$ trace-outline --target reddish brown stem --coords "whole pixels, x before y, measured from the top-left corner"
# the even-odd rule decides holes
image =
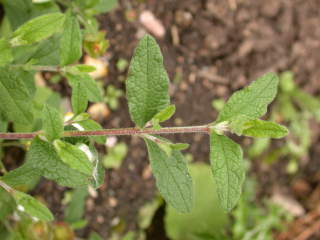
[[[189,133],[204,133],[209,134],[210,130],[209,126],[206,125],[202,126],[198,126],[176,127],[167,127],[157,130],[150,128],[141,129],[135,128],[108,129],[99,130],[91,131],[68,131],[64,132],[63,137],[87,136],[111,136],[132,135],[155,134],[166,134]],[[40,134],[38,132],[34,132],[32,133],[0,133],[0,139],[31,139]]]

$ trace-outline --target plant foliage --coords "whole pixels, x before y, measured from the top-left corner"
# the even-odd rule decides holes
[[[66,187],[77,187],[90,185],[97,189],[103,182],[103,169],[94,144],[105,144],[106,136],[73,136],[73,131],[98,131],[103,128],[85,113],[89,102],[102,102],[103,98],[98,83],[88,74],[93,68],[76,63],[83,55],[82,47],[90,55],[96,56],[104,52],[107,45],[104,35],[100,32],[93,16],[98,13],[109,10],[113,1],[50,1],[41,6],[30,2],[16,9],[18,15],[22,14],[23,19],[14,19],[13,14],[13,3],[17,3],[22,1],[3,1],[5,11],[11,27],[0,39],[1,58],[0,77],[0,109],[1,123],[5,126],[10,122],[16,131],[34,131],[37,136],[31,141],[24,164],[20,167],[6,173],[0,179],[1,186],[16,200],[16,204],[31,216],[44,221],[50,221],[54,218],[47,208],[29,195],[18,190],[42,177],[46,178]],[[245,176],[241,147],[226,135],[228,131],[242,136],[283,138],[288,132],[286,128],[275,123],[259,120],[267,111],[267,107],[277,94],[278,78],[274,73],[267,73],[255,81],[249,86],[233,94],[220,113],[216,121],[202,127],[210,136],[210,162],[219,200],[223,209],[230,211],[237,203],[240,197]],[[140,41],[134,53],[130,66],[126,87],[130,116],[136,126],[135,131],[152,130],[156,133],[162,130],[160,123],[170,119],[175,111],[175,105],[170,105],[169,88],[169,79],[163,64],[163,57],[156,41],[151,35],[146,35]],[[147,146],[152,170],[156,179],[156,184],[162,196],[171,206],[184,213],[192,210],[193,200],[193,185],[187,164],[181,151],[189,146],[182,143],[175,144],[164,138],[144,133],[138,135],[144,139]],[[59,106],[59,99],[49,90],[44,90],[34,84],[34,75],[36,71],[56,72],[66,79],[72,90],[71,100],[73,111],[72,118],[64,121]],[[191,127],[180,128],[181,132]],[[4,127],[3,132],[9,130]]]

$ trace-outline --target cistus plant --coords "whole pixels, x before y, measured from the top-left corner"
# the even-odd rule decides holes
[[[234,133],[240,136],[281,138],[289,133],[285,127],[278,124],[258,119],[267,112],[267,107],[276,96],[279,78],[273,73],[268,73],[258,79],[245,88],[233,94],[219,114],[217,119],[211,123],[197,126],[171,127],[161,127],[161,123],[172,117],[175,111],[175,106],[171,104],[168,92],[169,79],[163,64],[163,58],[159,47],[153,37],[146,35],[140,40],[130,64],[126,87],[130,116],[136,126],[132,128],[104,129],[86,113],[88,102],[98,102],[103,100],[97,84],[88,74],[94,68],[76,63],[82,56],[82,43],[86,40],[82,31],[87,31],[81,14],[71,1],[67,1],[67,12],[57,11],[40,15],[14,28],[10,34],[0,39],[1,46],[0,91],[0,113],[3,131],[0,135],[0,139],[12,139],[29,142],[26,158],[23,165],[11,171],[6,171],[0,179],[1,193],[14,203],[11,213],[16,209],[19,214],[28,214],[37,220],[50,221],[55,219],[48,208],[31,196],[23,192],[24,186],[32,183],[41,177],[51,180],[62,186],[74,188],[90,185],[97,189],[104,181],[104,170],[94,144],[104,144],[107,136],[131,135],[141,137],[146,144],[152,169],[160,194],[169,204],[182,213],[189,212],[193,204],[193,185],[184,156],[181,151],[189,146],[184,143],[175,143],[158,135],[189,133],[201,133],[210,135],[210,162],[220,204],[225,211],[230,211],[236,204],[240,197],[245,174],[242,150],[240,146],[228,137],[229,133]],[[33,108],[33,99],[38,88],[35,84],[33,75],[37,71],[46,71],[57,72],[65,78],[72,89],[71,99],[73,116],[64,120],[59,110],[50,101],[42,102],[40,115]],[[48,64],[45,56],[53,54],[46,51],[48,41],[60,47],[56,57]],[[8,123],[19,126],[24,125],[25,132],[7,132]],[[27,50],[32,52],[27,55]]]

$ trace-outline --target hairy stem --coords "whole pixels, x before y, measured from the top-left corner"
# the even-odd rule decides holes
[[[137,128],[129,128],[111,129],[107,129],[91,131],[68,131],[64,132],[63,137],[89,136],[119,136],[126,135],[133,136],[131,135],[154,134],[167,134],[190,133],[203,133],[208,134],[210,131],[210,126],[206,125],[201,126],[196,126],[174,127],[165,127],[157,130],[150,128],[141,129]],[[31,139],[42,133],[40,132],[33,132],[31,133],[0,133],[0,139]]]

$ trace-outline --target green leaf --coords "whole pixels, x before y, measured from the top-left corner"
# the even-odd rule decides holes
[[[12,48],[12,52],[14,60],[13,63],[16,64],[24,64],[28,63],[33,54],[37,51],[38,45],[36,44],[32,44],[34,45],[28,45],[20,46]],[[32,59],[32,63],[38,61],[33,60]]]
[[[156,130],[160,130],[161,129],[161,125],[159,124],[159,120],[155,118],[152,118],[151,122],[152,126],[152,128]]]
[[[188,148],[189,148],[189,144],[185,143],[174,143],[176,144],[171,144],[171,148],[175,150],[184,150]]]
[[[85,9],[91,8],[95,5],[99,3],[102,0],[74,0],[75,4],[80,8]]]
[[[304,110],[306,110],[312,113],[313,114],[320,120],[320,99],[309,94],[299,89],[295,89],[292,93],[292,97],[297,104]]]
[[[54,218],[52,214],[48,208],[40,202],[31,196],[22,192],[16,191],[15,191],[13,195],[16,201],[17,205],[22,207],[23,211],[24,211],[34,217],[38,218],[39,220],[46,221],[50,221],[54,220]]]
[[[63,120],[58,110],[46,104],[43,108],[43,113],[42,117],[43,125],[43,129],[46,136],[50,141],[57,139],[61,137],[64,131]]]
[[[10,70],[4,67],[0,67],[0,111],[8,120],[24,124],[29,124],[33,119],[32,113],[30,108],[31,104],[31,97],[23,81],[19,75],[19,71]]]
[[[71,168],[60,159],[55,150],[52,144],[42,140],[36,136],[33,140],[29,150],[27,154],[26,163],[20,167],[16,169],[11,171],[2,177],[1,179],[11,186],[14,187],[22,185],[26,182],[30,181],[30,179],[40,177],[38,176],[43,176],[51,180],[56,181],[59,185],[69,187],[77,187],[89,184],[91,180],[88,176],[75,170]]]
[[[4,5],[4,8],[6,17],[8,17],[10,24],[14,31],[14,29],[15,29],[20,25],[30,19],[28,18],[32,17],[30,16],[31,6],[32,5],[31,1],[21,0],[17,0],[13,1],[9,0],[5,0],[0,2]]]
[[[33,3],[38,4],[47,3],[53,1],[51,0],[33,0]]]
[[[80,59],[82,55],[82,35],[79,22],[78,21],[77,17],[70,12],[68,12],[66,16],[65,22],[63,27],[63,31],[60,43],[60,65],[63,66],[73,63]]]
[[[76,74],[92,72],[96,70],[96,67],[89,65],[82,64],[78,64],[78,65],[71,66],[67,66],[66,69],[66,71],[72,74],[73,74],[77,75]]]
[[[296,86],[294,82],[294,74],[292,72],[288,71],[281,73],[280,78],[280,89],[285,92],[287,93],[291,93],[295,88],[296,90]]]
[[[91,232],[89,238],[89,240],[103,240],[103,239],[99,234],[95,232]]]
[[[89,117],[91,117],[89,113],[85,112],[82,113],[76,116],[72,119],[73,122],[77,122],[87,120],[91,118]]]
[[[277,105],[276,103],[272,112],[271,116],[275,117],[280,115],[283,119],[284,121],[288,122],[293,121],[298,118],[299,118],[300,111],[295,105],[293,101],[291,96],[287,94],[279,94],[279,96],[277,98]]]
[[[82,220],[85,208],[85,201],[88,195],[88,192],[87,187],[81,187],[83,188],[74,189],[72,192],[72,198],[71,200],[65,209],[64,213],[64,217],[65,221],[71,224],[79,221]]]
[[[210,135],[210,160],[213,174],[214,178],[217,188],[217,192],[220,203],[223,209],[229,211],[235,206],[239,199],[241,194],[242,185],[244,181],[245,177],[245,172],[243,160],[243,155],[241,147],[226,136],[216,134],[213,130]]]
[[[90,138],[87,136],[79,136],[75,137],[65,137],[60,140],[62,140],[66,142],[70,143],[74,145],[76,145],[80,143],[83,143],[88,145],[90,142]],[[74,124],[65,126],[64,129],[66,131],[78,131],[84,129],[80,126],[77,126],[76,123]]]
[[[224,99],[216,99],[212,101],[211,104],[213,108],[219,112],[222,110],[225,104],[225,103]]]
[[[72,88],[72,99],[71,97],[72,104],[72,108],[75,115],[77,115],[83,112],[87,109],[88,104],[87,93],[86,89],[84,88],[80,82],[78,82],[74,84]]]
[[[96,5],[95,5],[93,9],[95,10],[97,14],[101,13],[105,13],[108,12],[117,7],[118,0],[99,0],[99,3]]]
[[[256,137],[269,138],[267,137],[274,138],[281,138],[285,137],[288,133],[288,129],[286,127],[273,122],[266,121],[260,120],[253,120],[244,124],[244,129],[242,134],[246,136]]]
[[[198,162],[189,164],[190,173],[193,180],[194,190],[194,206],[191,212],[186,214],[181,214],[171,207],[167,205],[165,211],[165,216],[164,220],[166,235],[169,239],[182,240],[222,240],[223,238],[216,236],[220,233],[225,232],[225,230],[228,225],[229,216],[221,208],[218,201],[216,191],[215,192],[216,187],[214,183],[211,168],[202,162]],[[200,233],[205,233],[211,236],[210,238],[205,238],[196,235]]]
[[[33,4],[31,0],[2,0],[1,2],[4,6],[5,11],[5,15],[9,18],[10,24],[13,30],[17,29],[20,25],[24,23],[30,19],[47,13],[60,11],[58,6],[53,2],[52,3],[40,4]]]
[[[16,206],[14,200],[10,194],[2,188],[0,186],[0,221],[2,221],[15,210]]]
[[[3,118],[0,113],[0,132],[7,132],[8,124],[8,122],[4,119]],[[0,140],[1,142],[3,139]]]
[[[240,114],[236,116],[235,116],[229,124],[229,122],[225,122],[227,123],[229,127],[231,132],[237,134],[239,136],[241,136],[244,129],[244,124],[249,121],[251,120],[248,116]],[[222,134],[219,135],[223,135],[223,132]]]
[[[163,64],[163,58],[159,47],[154,38],[147,34],[139,43],[135,51],[133,58],[131,62],[127,82],[126,80],[127,95],[129,107],[129,111],[132,119],[138,127],[144,127],[147,122],[151,120],[154,116],[169,105],[169,97],[168,93],[169,79]]]
[[[97,83],[92,77],[87,74],[83,74],[85,73],[79,75],[67,74],[66,76],[71,86],[73,87],[79,82],[81,83],[81,87],[85,89],[86,89],[88,99],[93,102],[101,102],[103,101],[103,97],[102,96],[101,91]]]
[[[46,66],[55,65],[59,65],[60,59],[60,53],[59,42],[61,37],[60,34],[54,34],[53,36],[46,40],[42,41],[35,46],[37,46],[35,51],[27,58],[27,62],[33,62],[40,65]]]
[[[171,144],[166,142],[159,142],[161,143],[157,143],[157,145],[162,151],[166,153],[166,155],[170,157],[171,155],[172,157],[172,151]]]
[[[11,36],[12,32],[12,27],[7,16],[5,16],[7,15],[3,16],[0,27],[0,36],[1,36],[5,38],[7,38]]]
[[[57,150],[58,154],[63,162],[65,163],[73,169],[90,176],[91,174],[92,176],[93,169],[93,165],[91,161],[89,159],[84,151],[80,150],[77,146],[70,144],[70,143],[59,140],[55,140],[54,143],[55,149]]]
[[[76,127],[76,124],[79,124],[84,130],[88,131],[101,130],[103,129],[100,124],[93,120],[90,119],[86,120],[80,121],[72,125]],[[106,136],[92,136],[91,138],[95,140],[97,143],[101,144],[105,144],[106,142]]]
[[[10,43],[14,46],[26,45],[34,43],[48,38],[55,33],[62,29],[62,26],[65,18],[62,13],[52,13],[40,16],[28,21],[18,28],[13,34],[13,38]]]
[[[254,140],[248,151],[248,154],[250,158],[254,158],[259,156],[269,147],[271,143],[271,139],[269,138],[256,138],[258,139],[254,139]]]
[[[127,154],[128,150],[128,148],[126,144],[122,142],[121,142],[112,147],[109,147],[106,156],[104,156],[103,161],[103,166],[107,169],[118,169],[121,165]]]
[[[157,186],[161,194],[167,202],[180,212],[189,212],[192,207],[193,196],[192,187],[192,180],[188,171],[187,165],[181,152],[176,150],[172,150],[171,156],[168,156],[166,152],[161,149],[157,144],[150,140],[145,138],[145,141],[147,145],[150,160],[152,169],[155,177]]]
[[[44,86],[45,87],[38,86],[35,93],[33,101],[34,109],[34,115],[39,116],[41,116],[43,111],[44,104],[48,104],[50,106],[56,108],[54,109],[59,109],[60,107],[61,102],[60,95],[56,92],[52,91],[51,88]]]
[[[159,121],[157,122],[162,122],[166,121],[171,118],[174,114],[176,110],[176,109],[175,105],[170,105],[168,106],[164,109],[162,110],[153,117],[153,119],[157,119]]]
[[[21,79],[26,87],[27,91],[29,92],[30,98],[34,97],[36,90],[35,80],[34,76],[34,72],[32,71],[16,70],[15,73],[18,78]]]
[[[263,115],[267,112],[267,106],[272,102],[276,95],[278,86],[279,79],[274,73],[268,73],[263,76],[259,78],[247,87],[234,93],[230,98],[223,108],[218,117],[217,122],[231,121],[235,118],[237,118],[241,115],[245,116],[249,120],[257,119]]]
[[[7,64],[13,61],[13,57],[12,53],[11,46],[8,40],[3,38],[1,39],[0,40],[0,66],[6,65]]]
[[[22,166],[10,171],[4,175],[1,179],[1,180],[5,182],[9,185],[15,188],[26,190],[30,189],[33,186],[40,180],[40,173],[36,170],[33,168],[35,167],[30,164],[23,164]]]

